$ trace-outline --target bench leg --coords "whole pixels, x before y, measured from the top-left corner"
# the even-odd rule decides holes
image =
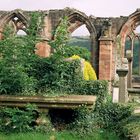
[[[50,117],[48,115],[48,111],[50,110],[39,110],[39,116],[36,121],[37,125],[46,125],[47,126],[51,124]]]

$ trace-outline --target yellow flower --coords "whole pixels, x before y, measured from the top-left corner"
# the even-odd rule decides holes
[[[75,60],[75,59],[79,59],[81,58],[77,55],[72,55],[74,56],[69,57]]]
[[[85,61],[84,66],[84,79],[87,80],[97,80],[97,77],[95,72],[93,68],[89,62],[87,61]]]
[[[83,76],[85,80],[97,80],[97,77],[95,71],[89,62],[84,60],[84,65]],[[81,58],[77,55],[72,55],[74,56],[70,57],[71,58],[74,60],[79,59],[83,59]]]

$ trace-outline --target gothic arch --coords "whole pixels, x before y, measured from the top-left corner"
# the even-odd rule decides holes
[[[78,11],[75,12],[69,15],[68,16],[69,24],[70,22],[69,30],[71,33],[77,29],[79,27],[84,24],[85,24],[90,34],[94,34],[95,37],[96,35],[96,30],[94,26],[89,19],[89,17],[83,13]]]
[[[122,52],[121,56],[124,57],[124,52],[123,54],[125,47],[125,41],[127,36],[129,36],[129,35],[136,27],[140,25],[140,9],[137,9],[139,10],[135,10],[137,11],[135,12],[128,17],[128,19],[122,27],[120,32],[119,34],[121,41],[120,39],[121,46],[121,50],[122,48],[121,52]]]
[[[25,31],[25,29],[28,25],[28,20],[27,16],[25,16],[21,10],[16,10],[9,12],[5,14],[5,13],[0,17],[4,17],[1,19],[0,26],[1,33],[2,31],[6,24],[7,25],[9,22],[10,24],[10,26],[11,24],[14,30],[14,34],[15,33],[19,30],[21,30]],[[1,34],[0,36],[2,36]]]
[[[71,34],[73,32],[78,28],[83,25],[85,25],[88,31],[89,31],[91,44],[91,63],[94,67],[97,73],[98,65],[99,62],[97,62],[98,60],[98,54],[97,50],[99,49],[96,49],[97,45],[97,35],[96,30],[89,17],[85,14],[84,13],[74,9],[71,13],[71,14],[66,15],[68,18],[69,25],[68,30]]]
[[[87,15],[77,10],[73,10],[75,11],[71,13],[73,14],[66,15],[68,18],[69,25],[68,30],[70,33],[74,32],[75,30],[84,24],[86,25],[86,27],[92,37],[94,34],[94,38],[98,37],[97,36],[96,30],[94,26]],[[60,21],[56,27],[56,29],[59,25],[60,23]]]
[[[90,46],[91,50],[91,62],[94,67],[95,67],[97,73],[97,69],[98,69],[97,67],[98,63],[97,61],[99,60],[96,60],[98,55],[98,52],[94,52],[98,49],[96,49],[97,45],[97,35],[96,30],[94,26],[87,15],[83,13],[76,10],[76,11],[69,15],[68,14],[68,19],[70,24],[68,29],[70,33],[74,32],[76,29],[85,24],[86,27],[90,34],[91,48]]]
[[[138,77],[136,76],[140,75],[140,58],[139,54],[138,56],[134,55],[135,54],[134,51],[136,51],[135,44],[134,44],[136,39],[140,39],[139,38],[137,33],[135,33],[136,26],[137,28],[140,24],[140,9],[137,9],[134,13],[130,15],[125,23],[122,27],[119,35],[120,35],[121,51],[121,58],[125,57],[124,51],[126,46],[125,47],[125,43],[128,36],[129,37],[131,42],[131,48],[128,50],[131,50],[132,55],[131,62],[129,58],[129,66],[128,79],[128,83],[127,83],[129,88],[133,87],[134,85],[135,87],[135,78],[136,80],[135,76]],[[134,69],[137,69],[138,67],[138,73],[136,73],[135,74]],[[140,51],[140,49],[139,47],[137,51]],[[135,63],[138,62],[137,64]]]
[[[9,12],[9,13],[5,15],[6,14],[2,15],[3,18],[1,23],[0,24],[1,27],[3,27],[11,20],[15,17],[18,17],[21,22],[26,26],[28,25],[28,20],[27,16],[25,16],[21,10],[15,10],[11,12]]]

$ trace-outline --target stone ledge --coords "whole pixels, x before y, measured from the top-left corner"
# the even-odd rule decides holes
[[[134,114],[139,114],[140,116],[140,106],[136,106],[134,110]]]
[[[40,109],[72,109],[79,108],[81,106],[86,105],[87,108],[92,109],[94,107],[96,100],[96,96],[88,95],[74,95],[60,96],[54,97],[36,96],[16,96],[4,95],[0,95],[0,106],[13,107],[25,107],[28,103],[33,104],[34,104]]]
[[[140,89],[134,88],[129,88],[127,89],[128,93],[134,95],[132,94],[136,94],[140,96]]]

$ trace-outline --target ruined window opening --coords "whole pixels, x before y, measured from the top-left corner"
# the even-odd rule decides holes
[[[17,17],[12,18],[16,21],[20,18]]]
[[[126,52],[127,50],[131,50],[132,44],[132,40],[130,36],[127,36],[125,42],[125,48],[124,52],[125,50],[124,55],[126,58]]]
[[[134,31],[135,35],[134,41],[133,54],[133,75],[139,75],[140,77],[140,25],[136,27]]]
[[[138,25],[134,31],[136,34],[140,34],[140,24],[139,27]]]
[[[91,53],[90,55],[91,45],[90,34],[85,24],[83,25],[82,25],[75,30],[71,33],[70,40],[68,44],[71,46],[80,47],[87,49],[89,52],[89,56],[88,60],[90,61]]]
[[[17,17],[19,16],[15,16],[12,18],[11,19],[9,22],[12,26],[14,30],[14,34],[20,36],[27,35],[25,31],[26,30],[26,26],[25,25],[20,18]]]
[[[132,75],[139,75],[140,77],[140,27],[139,25],[136,27],[131,26],[133,27],[132,30],[129,34],[128,36],[127,34],[125,45],[125,53],[126,55],[126,50],[131,50],[132,54]]]

